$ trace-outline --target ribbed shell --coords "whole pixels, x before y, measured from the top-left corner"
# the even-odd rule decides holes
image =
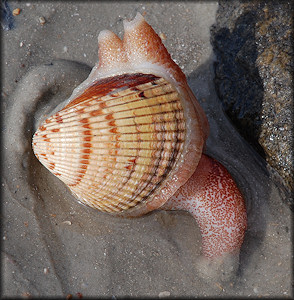
[[[100,210],[110,212],[120,212],[148,200],[156,189],[163,185],[173,167],[181,155],[184,145],[186,132],[184,114],[179,94],[173,86],[166,80],[150,74],[126,74],[99,80],[86,89],[83,94],[72,101],[60,111],[46,120],[43,125],[39,127],[33,138],[33,147],[35,154],[42,164],[67,185],[82,203]]]

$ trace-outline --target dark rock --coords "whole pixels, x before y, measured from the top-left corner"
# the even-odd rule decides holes
[[[293,175],[293,134],[292,130],[293,114],[293,91],[292,87],[293,55],[293,33],[292,29],[293,21],[293,3],[284,1],[220,1],[216,22],[211,29],[212,36],[211,40],[217,59],[215,66],[215,80],[216,90],[226,112],[239,131],[256,150],[265,158],[268,163],[282,178],[282,182],[288,190],[293,191],[294,186]]]

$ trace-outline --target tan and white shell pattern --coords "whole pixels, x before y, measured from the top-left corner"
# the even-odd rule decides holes
[[[67,185],[81,203],[103,211],[128,215],[139,215],[161,206],[184,184],[196,169],[207,134],[207,120],[199,105],[188,87],[185,76],[173,61],[157,35],[139,13],[133,21],[124,21],[125,33],[122,41],[111,31],[103,31],[99,36],[99,62],[92,71],[88,79],[77,88],[63,109],[46,119],[33,136],[33,149],[36,156],[44,166]]]

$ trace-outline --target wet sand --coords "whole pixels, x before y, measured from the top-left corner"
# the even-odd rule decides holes
[[[270,179],[270,174],[262,160],[239,135],[223,113],[215,92],[213,82],[213,68],[214,56],[211,49],[209,27],[214,24],[217,2],[187,3],[166,2],[159,4],[152,2],[138,3],[134,2],[110,3],[103,2],[75,3],[29,3],[9,2],[10,9],[21,8],[20,14],[14,17],[14,28],[3,34],[3,122],[4,168],[2,182],[3,193],[2,268],[2,295],[11,297],[80,295],[87,296],[149,296],[153,297],[172,296],[210,297],[223,296],[285,297],[292,296],[291,282],[292,266],[292,240],[291,212],[282,200],[284,196],[278,185]],[[31,138],[41,119],[70,95],[73,89],[86,78],[97,60],[97,37],[100,30],[111,29],[122,38],[122,19],[134,17],[137,11],[141,12],[157,32],[162,34],[166,47],[187,76],[190,86],[208,115],[211,131],[206,151],[225,165],[234,177],[246,199],[248,218],[248,228],[240,256],[240,265],[236,276],[225,281],[219,274],[209,280],[203,279],[200,274],[199,257],[201,250],[200,232],[193,218],[188,213],[157,211],[137,219],[125,219],[115,218],[80,205],[61,182],[47,171],[34,157],[31,147]]]

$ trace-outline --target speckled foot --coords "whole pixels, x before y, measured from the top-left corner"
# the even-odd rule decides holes
[[[247,218],[245,204],[244,200],[235,182],[225,167],[215,160],[203,154],[196,170],[192,176],[161,209],[168,210],[185,210],[190,212],[196,220],[200,228],[202,237],[202,248],[203,256],[199,262],[203,273],[209,277],[210,272],[218,270],[221,274],[224,265],[227,272],[234,272],[238,263],[239,251],[244,239],[244,236],[247,225]]]

